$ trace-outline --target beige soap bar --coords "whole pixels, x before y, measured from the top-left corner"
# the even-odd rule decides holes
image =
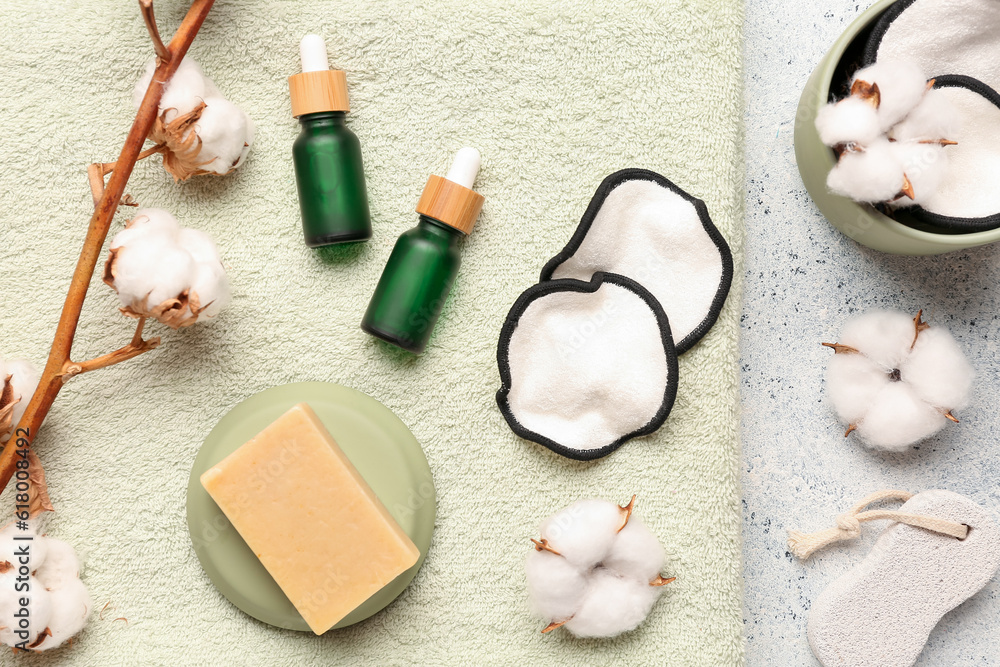
[[[202,484],[316,634],[324,633],[384,586],[416,563],[420,552],[388,512],[307,404],[297,404],[260,433],[200,477]]]

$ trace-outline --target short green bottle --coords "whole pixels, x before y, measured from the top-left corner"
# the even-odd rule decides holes
[[[415,210],[420,216],[417,226],[403,233],[396,242],[361,323],[361,328],[368,333],[408,351],[419,354],[424,351],[459,269],[460,263],[459,241],[470,233],[482,208],[484,198],[472,189],[480,164],[480,155],[476,149],[467,147],[459,151],[446,177],[431,175]]]
[[[360,143],[357,137],[346,125],[346,113],[350,110],[344,71],[329,69],[325,43],[319,35],[306,35],[300,45],[303,72],[289,77],[293,116],[299,119],[302,129],[293,146],[293,156],[305,243],[311,247],[368,240],[372,232]]]

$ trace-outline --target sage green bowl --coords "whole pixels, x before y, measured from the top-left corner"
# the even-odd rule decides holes
[[[225,415],[208,435],[192,466],[187,495],[188,525],[193,547],[210,580],[235,606],[256,619],[281,628],[309,632],[308,625],[199,482],[200,476],[298,403],[307,402],[382,503],[420,550],[418,562],[359,606],[334,627],[343,628],[374,615],[400,596],[419,570],[429,550],[436,516],[436,494],[427,460],[417,440],[401,420],[378,401],[356,390],[326,382],[303,382],[269,388],[241,402]]]
[[[826,186],[827,175],[836,162],[832,150],[821,142],[814,122],[819,109],[828,102],[832,80],[840,62],[857,37],[873,25],[881,15],[896,0],[878,0],[847,28],[816,68],[807,83],[800,99],[795,119],[794,142],[797,165],[806,188],[820,210],[833,226],[859,243],[882,252],[907,255],[926,255],[939,254],[991,243],[1000,240],[1000,229],[960,234],[936,233],[907,226],[881,213],[872,207],[832,193]]]

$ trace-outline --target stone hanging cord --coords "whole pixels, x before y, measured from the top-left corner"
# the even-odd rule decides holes
[[[969,526],[954,521],[928,516],[889,510],[877,510],[861,511],[869,505],[883,500],[899,500],[905,502],[915,494],[898,490],[883,490],[869,495],[846,512],[838,516],[834,527],[810,533],[789,530],[788,548],[798,559],[806,559],[815,552],[835,542],[857,538],[860,534],[860,524],[864,522],[885,519],[903,523],[960,539],[964,539],[968,534]]]

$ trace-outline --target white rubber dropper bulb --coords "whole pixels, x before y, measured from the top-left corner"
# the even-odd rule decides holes
[[[303,37],[300,43],[301,68],[303,73],[330,70],[327,52],[324,39],[320,36],[315,34],[310,34]]]
[[[470,147],[464,147],[458,151],[448,172],[445,178],[450,181],[467,188],[472,189],[481,164],[481,156],[477,149]]]

